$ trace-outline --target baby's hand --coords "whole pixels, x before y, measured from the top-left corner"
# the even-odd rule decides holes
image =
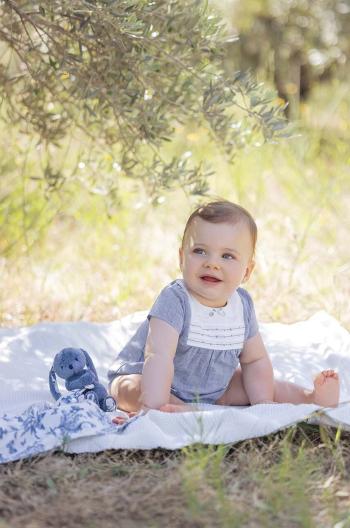
[[[169,404],[162,405],[159,409],[160,411],[173,413],[182,412],[191,412],[198,410],[197,408],[190,404],[182,403],[184,404],[177,404],[167,403]]]
[[[184,403],[182,404],[173,404],[167,403],[169,404],[162,405],[158,410],[165,412],[171,413],[184,412],[193,412],[199,409],[192,405]],[[126,412],[125,415],[119,416],[112,419],[112,422],[118,425],[122,425],[129,419],[135,416],[139,412]],[[143,411],[147,412],[152,409],[145,406],[141,407]]]
[[[123,424],[129,419],[139,413],[136,412],[126,412],[128,413],[124,413],[128,416],[122,415],[117,416],[112,419],[112,422],[118,425],[122,425]]]

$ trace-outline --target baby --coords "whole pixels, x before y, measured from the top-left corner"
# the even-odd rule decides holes
[[[266,403],[312,403],[322,406],[337,406],[339,398],[339,376],[332,370],[326,370],[319,373],[314,380],[314,389],[310,391],[291,382],[274,380],[272,365],[259,332],[252,297],[240,285],[248,280],[255,266],[254,258],[257,235],[257,227],[250,213],[240,206],[225,200],[211,202],[196,209],[188,219],[179,251],[180,266],[182,278],[172,282],[162,290],[145,320],[119,354],[108,373],[110,394],[116,399],[119,408],[127,412],[131,416],[141,410],[157,409],[169,412],[193,410],[191,403],[200,402],[221,405],[252,405]]]

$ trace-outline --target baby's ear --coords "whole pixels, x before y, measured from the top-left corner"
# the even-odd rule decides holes
[[[245,274],[243,278],[242,282],[244,282],[248,281],[251,275],[251,274],[255,267],[255,262],[252,258],[251,260],[247,266]]]
[[[182,271],[183,263],[183,249],[181,246],[179,249],[179,266],[181,271]]]

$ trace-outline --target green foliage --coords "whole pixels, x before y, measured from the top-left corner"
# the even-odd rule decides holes
[[[311,527],[319,525],[330,526],[348,526],[349,520],[347,508],[339,508],[339,498],[348,497],[347,488],[348,484],[347,473],[339,470],[333,459],[333,452],[328,446],[332,432],[319,431],[322,435],[317,435],[315,426],[304,423],[295,425],[287,430],[263,439],[247,441],[234,445],[222,445],[218,446],[195,444],[182,449],[182,460],[179,470],[182,486],[188,509],[187,516],[192,523],[201,526],[220,526],[225,527],[246,526],[273,527],[286,526]],[[339,452],[344,454],[345,441],[342,445],[339,435],[335,434],[335,443]],[[345,481],[345,490],[339,491],[339,478]]]
[[[28,159],[27,152],[18,145],[14,148],[9,148],[8,139],[12,133],[5,134],[3,130],[2,141],[0,147],[0,255],[6,255],[13,250],[27,251],[33,244],[41,238],[42,232],[46,230],[47,225],[57,209],[57,200],[52,200],[50,211],[43,192],[26,176],[29,175],[34,177],[35,171],[32,164]]]
[[[73,178],[72,171],[54,169],[52,146],[62,147],[67,137],[73,137],[71,148],[75,150],[80,140],[97,172],[90,187],[102,194],[117,194],[120,175],[144,181],[150,194],[157,195],[164,188],[180,187],[194,194],[204,194],[208,189],[207,178],[212,170],[202,162],[194,165],[189,158],[182,156],[168,157],[162,147],[173,138],[175,130],[190,119],[206,129],[214,142],[218,142],[230,161],[238,148],[254,141],[263,141],[280,136],[285,126],[280,107],[274,101],[274,93],[265,93],[249,74],[225,74],[222,64],[225,53],[224,43],[227,38],[221,20],[209,10],[206,2],[199,0],[160,0],[154,1],[136,0],[55,0],[25,1],[4,0],[0,3],[2,55],[0,66],[0,94],[3,101],[3,114],[7,121],[20,126],[23,133],[34,135],[46,154],[42,177],[50,190],[60,187]],[[107,167],[104,158],[107,153],[112,161]]]
[[[228,495],[226,477],[224,470],[225,458],[230,448],[228,445],[213,446],[213,445],[194,444],[182,449],[182,453],[184,456],[181,471],[181,478],[183,490],[187,502],[188,510],[188,516],[191,522],[200,525],[208,519],[214,510],[217,516],[218,526],[225,528],[234,528],[242,526],[247,519],[248,515],[236,507]]]
[[[310,494],[311,482],[319,480],[321,471],[319,465],[314,457],[310,457],[303,445],[299,447],[296,453],[293,453],[293,446],[284,440],[280,445],[280,458],[265,474],[261,473],[258,477],[260,481],[261,499],[265,505],[264,511],[261,518],[261,526],[270,526],[272,518],[277,525],[283,522],[286,512],[288,512],[290,521],[301,527],[308,527],[313,526],[312,513],[312,500]]]

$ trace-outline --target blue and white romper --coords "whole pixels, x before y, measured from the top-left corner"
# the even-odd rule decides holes
[[[131,374],[142,374],[144,359],[144,352],[151,316],[165,321],[178,331],[179,339],[174,359],[174,375],[170,392],[185,402],[214,403],[225,391],[239,363],[239,358],[246,340],[257,334],[258,326],[252,300],[248,292],[242,288],[238,288],[232,295],[225,306],[221,308],[213,308],[202,305],[188,292],[182,278],[172,282],[161,291],[146,319],[118,355],[108,372],[109,387],[116,376]]]

